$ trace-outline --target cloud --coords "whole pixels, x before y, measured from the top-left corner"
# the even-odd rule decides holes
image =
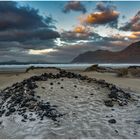
[[[45,54],[56,51],[57,50],[51,48],[49,49],[36,50],[30,49],[28,53],[32,55],[40,55]]]
[[[132,32],[128,37],[129,39],[138,40],[140,39],[140,31],[136,32]]]
[[[35,30],[13,30],[1,31],[0,34],[0,41],[13,41],[24,42],[29,40],[29,41],[34,39],[39,40],[45,40],[52,39],[56,38],[60,36],[59,33],[50,29],[37,29]]]
[[[105,5],[105,3],[103,2],[98,2],[96,5],[96,9],[99,11],[105,12],[106,11],[113,11],[117,9],[115,5]]]
[[[0,61],[7,61],[11,60],[24,61],[30,61],[30,60],[34,61],[39,61],[47,59],[47,57],[37,56],[36,57],[32,54],[29,54],[29,49],[32,53],[32,49],[35,50],[41,50],[50,49],[56,46],[55,41],[55,39],[60,37],[60,34],[54,29],[56,29],[55,25],[54,25],[56,21],[50,16],[44,16],[40,15],[38,10],[33,8],[29,6],[21,6],[17,3],[19,2],[9,1],[1,1],[0,4]],[[33,51],[33,53],[37,53],[37,51]]]
[[[128,41],[119,41],[115,40],[111,41],[111,38],[102,38],[102,40],[94,41],[94,40],[91,42],[80,43],[73,45],[70,44],[65,46],[66,47],[61,47],[55,48],[56,51],[51,52],[50,51],[49,56],[51,56],[51,59],[55,61],[65,62],[69,62],[73,60],[73,58],[74,58],[80,54],[84,53],[88,51],[102,50],[106,50],[117,51],[121,50],[128,46],[131,43]]]
[[[53,18],[49,16],[44,17],[40,15],[39,16],[39,11],[35,9],[28,6],[19,6],[17,2],[9,1],[2,2],[1,0],[0,5],[0,51],[2,51],[6,50],[9,55],[11,55],[12,50],[14,50],[18,52],[18,50],[24,50],[24,52],[28,51],[28,49],[45,49],[55,47],[55,42],[54,42],[56,38],[60,37],[60,35],[55,29],[54,23],[56,22]],[[23,51],[19,51],[20,54]]]
[[[66,13],[71,12],[69,11],[74,11],[79,12],[86,13],[86,9],[84,5],[79,1],[71,1],[67,2],[67,3],[64,7],[63,12]]]
[[[55,21],[53,18],[48,16],[44,17],[40,15],[39,14],[38,10],[35,9],[28,6],[19,6],[16,2],[8,1],[10,2],[6,1],[4,2],[0,2],[0,41],[24,41],[33,39],[37,39],[44,40],[51,39],[59,37],[59,33],[55,31],[54,32],[55,26],[53,25]]]
[[[34,29],[39,27],[41,28],[48,27],[46,28],[52,27],[51,24],[53,23],[53,19],[50,17],[44,17],[38,14],[38,10],[30,7],[28,6],[20,6],[16,3],[18,2],[6,1],[1,1],[0,4],[0,30],[17,29]]]
[[[117,27],[118,20],[119,14],[119,12],[115,10],[115,6],[110,5],[110,6],[107,5],[106,7],[105,3],[100,3],[102,2],[98,3],[96,6],[96,9],[99,11],[95,12],[94,12],[84,16],[81,16],[80,19],[83,24],[94,25],[110,25],[112,27]]]
[[[138,11],[136,15],[134,17],[133,16],[129,22],[125,23],[125,25],[120,28],[121,30],[130,31],[140,31],[140,11]]]
[[[93,39],[99,38],[100,36],[96,33],[94,33],[90,27],[86,26],[78,25],[80,26],[76,26],[72,31],[63,31],[61,34],[61,39],[64,41],[73,43],[72,42],[83,40],[88,41],[89,41]]]

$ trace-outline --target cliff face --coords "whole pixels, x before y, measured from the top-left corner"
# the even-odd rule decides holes
[[[103,50],[92,51],[83,53],[84,54],[81,54],[75,58],[73,59],[72,63],[140,63],[140,41],[138,42],[133,43],[123,50],[118,52],[114,52]]]

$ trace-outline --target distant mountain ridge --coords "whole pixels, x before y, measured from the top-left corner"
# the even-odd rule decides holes
[[[113,52],[106,50],[89,51],[79,55],[71,61],[73,62],[71,63],[140,63],[140,41],[133,43],[123,50],[118,52]]]

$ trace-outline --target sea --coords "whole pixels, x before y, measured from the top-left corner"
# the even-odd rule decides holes
[[[81,70],[86,68],[92,65],[95,65],[93,64],[87,64],[89,63],[82,64],[84,63],[80,64],[76,64],[76,63],[74,64],[34,64],[18,65],[0,65],[0,72],[24,72],[27,68],[31,66],[38,67],[55,67],[64,69],[68,70],[69,69],[75,69],[79,70],[79,69]],[[118,64],[108,63],[106,64],[97,64],[101,67],[107,67],[116,68],[120,68],[132,66],[140,66],[140,62],[139,64]]]

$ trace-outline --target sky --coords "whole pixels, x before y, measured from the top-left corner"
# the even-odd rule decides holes
[[[132,43],[140,40],[140,1],[0,1],[0,62],[12,61],[25,62],[60,62],[68,62],[72,61],[75,57],[82,53],[89,51],[102,50],[119,51],[123,49]]]

